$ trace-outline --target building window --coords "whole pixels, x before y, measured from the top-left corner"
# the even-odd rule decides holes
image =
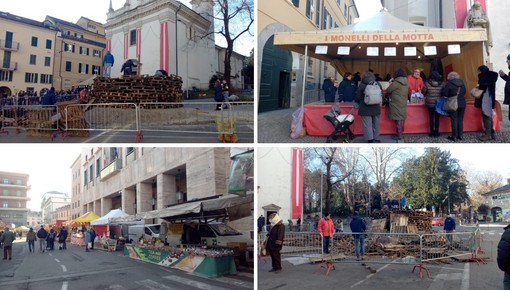
[[[4,202],[3,204],[3,208],[9,208],[8,203],[9,202]]]
[[[292,0],[293,5],[298,8],[299,6],[299,0]]]
[[[71,61],[66,61],[66,67],[65,69],[67,72],[71,72],[72,70],[72,65]]]
[[[101,58],[101,51],[94,49],[93,52],[93,56],[96,57]]]
[[[9,194],[9,190],[7,189],[3,189],[2,193],[4,196],[8,196]]]
[[[53,80],[52,75],[46,74],[41,74],[41,82],[39,83],[49,84],[53,83]]]
[[[86,64],[79,63],[79,73],[84,74],[88,74],[89,66],[90,65]]]
[[[25,82],[28,83],[37,83],[38,81],[38,74],[36,73],[27,73],[29,72],[25,73]]]
[[[100,175],[100,159],[99,157],[96,161],[96,177],[99,177]]]
[[[84,186],[85,188],[88,182],[88,177],[87,170],[85,170],[84,173]]]
[[[23,180],[17,179],[16,182],[17,185],[22,185],[23,184],[22,181]]]
[[[51,57],[45,57],[44,66],[49,67],[51,64]]]
[[[74,44],[70,44],[64,43],[64,51],[69,52],[73,52],[74,54],[75,50],[75,46]]]
[[[100,74],[101,70],[101,66],[98,66],[92,65],[92,73],[97,75]]]
[[[320,0],[316,0],[316,4],[315,19],[315,23],[316,27],[320,27],[320,9],[321,5],[320,4]]]
[[[21,197],[21,191],[17,190],[16,192],[16,196]]]
[[[307,0],[306,5],[306,16],[310,19],[312,19],[312,5],[311,1],[314,1],[312,0]]]
[[[11,71],[0,71],[0,81],[12,81],[13,76],[13,72]]]
[[[329,27],[327,26],[328,20],[328,12],[325,8],[323,12],[324,13],[323,16],[324,14],[323,21],[323,27],[321,28],[326,29]]]
[[[34,65],[36,65],[36,55],[32,55],[31,53],[30,58],[29,64]]]
[[[9,179],[5,178],[3,180],[4,185],[5,184],[9,184]]]
[[[33,35],[31,42],[31,46],[36,47],[38,46],[38,38],[34,36]]]
[[[136,30],[131,30],[130,33],[130,46],[135,45],[136,45],[136,37],[137,33],[136,35]]]
[[[80,47],[80,55],[84,55],[88,56],[89,54],[89,48],[85,47]]]
[[[93,172],[94,172],[93,168],[93,164],[90,165],[90,171],[89,169],[90,175],[90,180],[88,181],[92,182],[93,180],[93,175],[94,177]]]
[[[48,39],[46,41],[46,47],[47,49],[51,49],[52,47],[52,40]]]
[[[21,202],[18,202],[18,208],[19,208],[23,207],[21,206]]]

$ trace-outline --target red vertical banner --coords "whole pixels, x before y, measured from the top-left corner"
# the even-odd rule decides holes
[[[456,27],[459,28],[464,28],[465,19],[466,19],[468,12],[471,8],[474,1],[470,0],[455,0],[454,5],[456,23]],[[487,13],[486,6],[486,0],[477,0],[481,5],[482,9]]]
[[[125,33],[124,36],[124,59],[127,59],[128,57],[128,33]]]
[[[111,51],[111,38],[110,38],[106,40],[106,51]]]
[[[140,57],[141,49],[141,30],[139,27],[136,31],[136,57],[138,58]]]
[[[292,192],[292,209],[291,218],[294,219],[301,218],[303,205],[303,197],[304,199],[303,190],[304,169],[303,160],[303,153],[302,149],[294,148],[292,150],[292,184],[291,188]]]
[[[168,72],[169,70],[169,43],[168,34],[169,36],[168,29],[168,22],[163,22],[161,23],[160,24],[160,69],[164,70]]]

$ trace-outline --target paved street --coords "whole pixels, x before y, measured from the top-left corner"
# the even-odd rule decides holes
[[[487,264],[481,264],[456,261],[450,258],[443,263],[426,263],[430,271],[431,279],[427,278],[425,274],[422,280],[417,270],[412,274],[414,263],[404,264],[377,264],[367,261],[355,262],[357,261],[335,263],[336,270],[332,270],[327,277],[325,268],[319,268],[320,264],[310,264],[307,259],[294,256],[283,256],[283,271],[278,274],[268,272],[271,268],[271,262],[270,258],[259,259],[258,270],[258,289],[282,290],[287,289],[357,289],[361,290],[378,289],[406,290],[411,289],[437,290],[444,289],[479,290],[477,289],[491,290],[502,289],[503,273],[498,269],[495,261],[497,254],[497,245],[501,236],[503,225],[480,225],[483,241],[482,247],[485,252],[482,256],[486,259]],[[472,230],[469,226],[465,227],[459,226],[458,230]]]
[[[253,289],[253,273],[244,271],[237,274],[216,278],[206,278],[184,272],[180,270],[159,266],[134,260],[124,256],[122,251],[112,253],[96,249],[86,253],[83,247],[68,245],[68,250],[62,251],[58,250],[42,253],[38,251],[30,254],[27,243],[23,239],[16,242],[13,247],[13,260],[0,260],[0,289],[4,290],[25,289],[45,290],[64,289],[113,289],[117,290],[132,289],[205,289],[217,290],[228,289]]]

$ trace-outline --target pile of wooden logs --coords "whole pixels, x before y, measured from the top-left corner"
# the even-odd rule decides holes
[[[119,78],[113,78],[95,77],[93,85],[91,95],[96,98],[96,103],[150,103],[173,102],[181,103],[183,100],[182,83],[182,78],[176,75],[162,76],[127,76]]]
[[[386,219],[386,224],[390,226],[386,228],[392,232],[414,233],[421,232],[431,232],[432,230],[431,220],[433,216],[433,213],[428,211],[418,211],[407,209],[393,209],[389,210],[385,210],[379,211],[370,216],[375,220]]]
[[[400,235],[389,236],[381,235],[369,235],[365,240],[365,251],[366,255],[379,255],[393,257],[418,256],[420,250],[419,237],[414,237],[407,235],[398,236]],[[343,254],[347,256],[351,256],[355,255],[354,240],[352,235],[334,235],[331,245],[331,251],[336,254]]]

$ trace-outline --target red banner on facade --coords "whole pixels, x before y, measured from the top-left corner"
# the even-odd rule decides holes
[[[165,71],[169,72],[169,39],[168,26],[168,22],[161,22],[160,25],[160,69],[165,70]]]
[[[291,218],[296,219],[301,218],[302,214],[303,202],[303,183],[304,175],[303,154],[302,149],[294,148],[292,151],[292,187],[291,185],[292,193],[292,209]]]

